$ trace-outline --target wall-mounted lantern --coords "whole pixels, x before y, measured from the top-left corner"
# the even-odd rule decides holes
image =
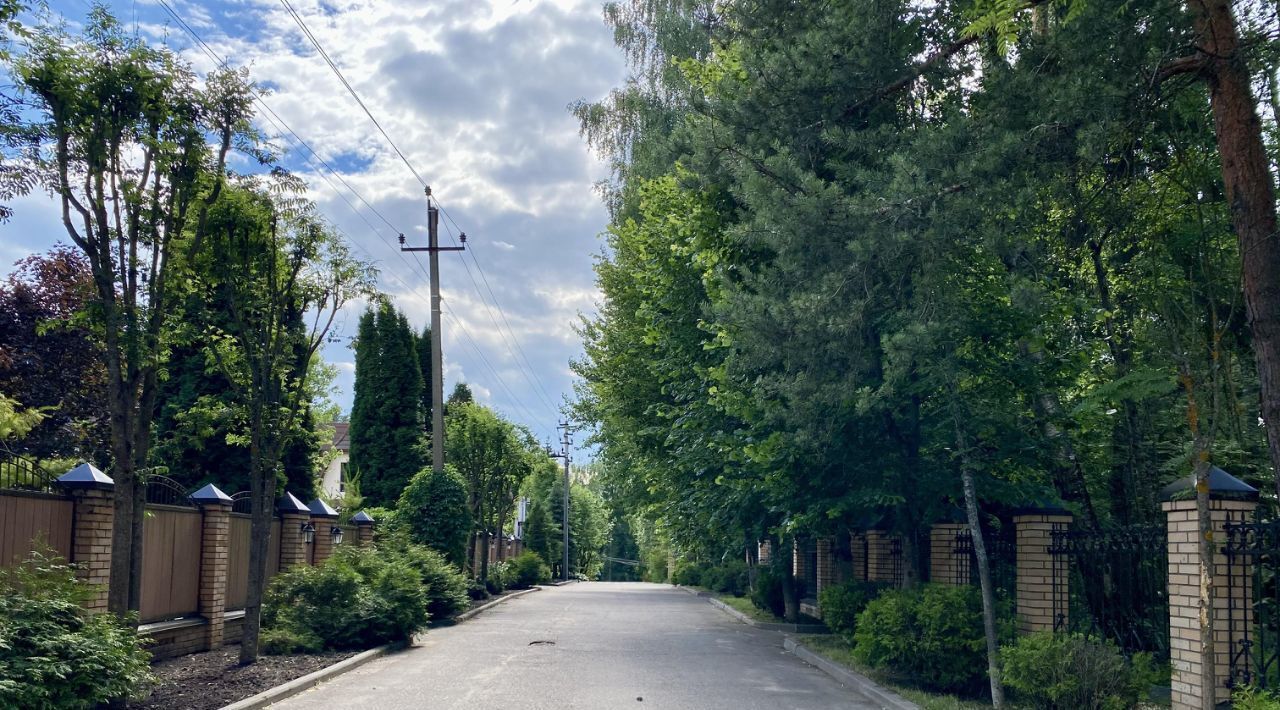
[[[338,526],[333,526],[330,532],[333,545],[340,545],[342,542],[344,533],[342,528]]]
[[[314,541],[314,537],[316,529],[312,523],[308,522],[303,522],[301,525],[301,531],[303,538],[305,544],[312,544]]]

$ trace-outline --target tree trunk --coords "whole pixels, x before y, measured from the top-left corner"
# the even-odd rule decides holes
[[[799,617],[799,592],[794,573],[794,567],[791,560],[780,556],[780,550],[774,553],[778,556],[783,571],[782,584],[784,603],[784,619],[791,623],[797,622]]]
[[[265,588],[275,490],[274,466],[263,461],[260,429],[262,422],[258,420],[253,427],[260,430],[255,433],[250,452],[251,467],[250,496],[252,501],[249,567],[239,662],[243,666],[255,662],[258,656],[263,592]],[[255,418],[261,420],[261,414],[257,413]]]
[[[1250,74],[1240,50],[1237,26],[1229,0],[1189,0],[1188,6],[1199,42],[1198,50],[1203,62],[1202,73],[1208,84],[1224,184],[1241,258],[1243,294],[1250,325],[1261,388],[1261,411],[1266,427],[1276,489],[1280,495],[1280,243],[1277,239],[1275,198],[1266,150],[1250,84]]]
[[[972,466],[969,455],[968,438],[965,432],[957,401],[958,394],[953,391],[950,395],[957,450],[960,458],[963,491],[967,521],[971,532],[973,547],[979,574],[980,592],[982,600],[984,633],[987,651],[988,671],[993,707],[998,709],[1004,707],[1004,699],[999,658],[999,641],[996,630],[994,594],[990,571],[990,564],[981,525]]]

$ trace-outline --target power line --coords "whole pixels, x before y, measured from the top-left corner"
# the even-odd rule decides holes
[[[535,369],[520,345],[476,257],[472,254],[471,259],[485,284],[502,320],[511,336],[510,341],[490,309],[477,281],[464,260],[463,266],[487,313],[521,375],[527,381],[535,395],[555,414],[558,410],[537,375]],[[376,118],[355,89],[289,0],[281,0],[282,4],[322,59],[381,134],[391,148],[419,182],[426,188],[426,182]],[[455,246],[459,243],[446,224],[446,230]],[[447,219],[457,229],[457,224],[450,215],[441,208]],[[512,347],[512,341],[523,357],[523,363]]]
[[[288,0],[281,0],[283,5],[342,84],[386,140],[401,160],[424,188],[428,184],[408,160],[368,108],[350,83],[313,34],[300,15],[293,7]]]

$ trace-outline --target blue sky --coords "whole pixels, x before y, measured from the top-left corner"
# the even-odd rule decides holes
[[[395,142],[425,178],[473,250],[471,255],[442,254],[446,393],[458,381],[467,381],[479,399],[544,438],[552,436],[560,405],[573,387],[567,363],[581,351],[572,326],[580,313],[593,313],[598,296],[591,268],[608,217],[593,187],[608,171],[585,147],[567,106],[580,99],[597,100],[624,80],[624,64],[602,19],[600,0],[524,0],[415,2],[375,0],[291,0],[295,8]],[[177,12],[218,53],[271,89],[267,103],[411,242],[425,242],[425,204],[420,185],[308,43],[279,0],[228,0],[202,3],[169,0]],[[425,270],[395,249],[396,233],[367,208],[354,211],[303,158],[305,151],[283,136],[275,142],[291,150],[286,164],[306,178],[321,209],[382,272],[380,286],[420,329],[430,319]],[[0,228],[0,274],[7,273],[15,260],[67,239],[48,195],[36,194],[15,202],[15,219]],[[215,65],[154,0],[108,2],[119,18],[147,39],[179,50],[201,74]],[[353,383],[353,352],[342,343],[327,347],[324,358],[339,368],[335,400],[349,410]],[[73,25],[82,20],[89,6],[82,0],[55,0],[49,9]],[[355,304],[341,319],[341,337],[352,336],[362,304]],[[273,137],[281,132],[264,120],[259,127]]]

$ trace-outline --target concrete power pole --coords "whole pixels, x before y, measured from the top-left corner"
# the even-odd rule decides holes
[[[563,430],[560,450],[557,454],[548,442],[546,446],[546,454],[552,458],[562,458],[564,462],[564,482],[562,512],[562,529],[563,547],[562,578],[567,581],[569,577],[569,522],[570,488],[571,484],[570,475],[571,454],[570,449],[572,442],[569,432],[569,426],[567,421],[562,421],[557,428]]]
[[[432,468],[437,474],[444,471],[444,448],[442,350],[440,282],[439,271],[439,251],[464,251],[466,239],[465,233],[460,235],[461,247],[439,247],[438,240],[439,210],[432,200],[431,187],[425,189],[428,205],[428,247],[405,247],[405,237],[402,233],[399,238],[402,252],[428,252],[431,299],[431,352],[432,390],[431,394],[432,408],[431,416],[432,428]]]

